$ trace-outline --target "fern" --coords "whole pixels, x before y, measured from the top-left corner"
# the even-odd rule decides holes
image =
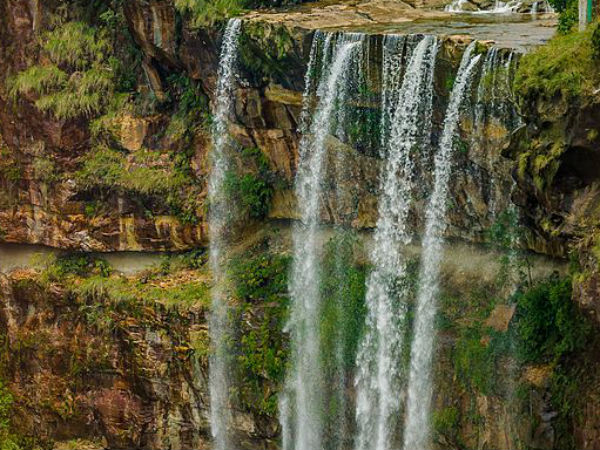
[[[9,93],[15,101],[20,95],[34,96],[36,107],[41,111],[50,113],[60,120],[72,119],[81,116],[96,116],[105,110],[113,96],[115,82],[110,57],[110,46],[101,32],[80,22],[70,22],[46,34],[42,48],[50,63],[32,66],[8,80]]]

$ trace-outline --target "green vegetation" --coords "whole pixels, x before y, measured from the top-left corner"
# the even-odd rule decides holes
[[[466,390],[474,389],[484,394],[489,394],[494,387],[495,373],[496,372],[494,354],[492,346],[486,344],[483,340],[482,328],[479,326],[465,328],[460,335],[453,348],[453,360],[456,377]]]
[[[108,277],[97,275],[87,278],[74,287],[74,292],[83,297],[99,302],[104,300],[116,303],[122,302],[132,304],[149,304],[158,303],[176,308],[187,308],[198,305],[203,306],[208,306],[210,302],[209,287],[207,280],[201,281],[176,276],[168,277],[154,276],[139,280],[132,280],[120,275],[112,275]]]
[[[190,24],[195,27],[210,26],[227,18],[241,14],[244,10],[245,0],[175,0],[175,6],[180,13],[190,19]]]
[[[75,179],[80,187],[87,191],[101,193],[101,198],[112,192],[131,193],[136,194],[139,201],[151,204],[154,200],[156,207],[146,209],[156,211],[166,206],[167,210],[175,215],[184,222],[196,223],[197,219],[196,213],[199,187],[195,184],[191,173],[186,173],[189,166],[182,163],[175,152],[164,153],[143,148],[135,152],[130,153],[112,148],[105,145],[98,145],[89,152],[85,154],[81,161],[81,167],[75,174]]]
[[[235,280],[235,294],[238,304],[238,320],[239,346],[237,356],[238,383],[234,393],[238,398],[243,408],[259,416],[275,416],[277,409],[277,391],[282,383],[288,350],[283,331],[287,318],[288,297],[287,288],[287,276],[291,260],[289,256],[269,252],[265,245],[260,245],[233,261],[231,265],[231,279]]]
[[[21,164],[16,158],[14,153],[4,146],[0,139],[0,205],[4,207],[12,204],[18,200],[15,194],[16,189],[22,179],[23,171]]]
[[[347,416],[348,412],[345,387],[351,378],[355,365],[358,347],[366,314],[365,295],[366,266],[357,261],[357,253],[360,249],[358,238],[355,233],[344,230],[337,230],[336,234],[325,245],[321,278],[322,311],[320,315],[321,355],[321,365],[324,379],[328,381],[325,393],[323,415],[329,447],[333,448],[336,443],[344,442],[348,437],[341,435],[343,431],[340,424],[346,423],[352,418]]]
[[[298,3],[303,0],[175,0],[175,6],[180,13],[189,18],[191,26],[196,27],[211,26],[228,18],[242,14],[246,8],[256,8],[265,6],[270,7],[285,4],[291,4]]]
[[[19,450],[22,448],[18,443],[17,437],[12,434],[10,430],[10,421],[13,404],[13,396],[8,388],[6,387],[4,382],[0,381],[0,450]]]
[[[434,411],[433,416],[433,428],[434,432],[437,436],[437,440],[441,445],[450,446],[453,448],[462,448],[465,446],[460,441],[459,435],[460,419],[460,411],[455,407],[446,407],[440,410]]]
[[[559,97],[568,102],[576,100],[592,93],[600,80],[600,73],[597,62],[594,57],[596,51],[592,39],[599,25],[590,25],[584,32],[574,32],[554,37],[545,45],[537,47],[534,51],[523,55],[515,77],[515,89],[522,102],[539,98],[549,100]]]
[[[160,303],[166,306],[181,307],[189,307],[195,305],[209,305],[209,280],[200,274],[190,275],[185,271],[189,268],[199,269],[203,264],[204,256],[196,251],[166,258],[160,268],[148,271],[141,277],[128,277],[113,273],[111,267],[105,260],[88,254],[70,253],[57,256],[48,256],[44,262],[44,269],[40,275],[40,280],[46,285],[50,283],[60,283],[82,299],[90,300],[96,303],[111,302],[115,304],[122,303],[131,305]]]
[[[43,183],[50,185],[58,181],[59,177],[56,165],[52,159],[45,157],[35,157],[32,166],[34,174],[35,179]]]
[[[256,148],[243,149],[241,153],[244,170],[252,169],[252,173],[244,173],[240,175],[237,171],[231,170],[226,173],[224,184],[224,196],[227,200],[236,203],[240,217],[249,217],[253,219],[262,219],[268,214],[273,193],[272,175],[266,158],[260,149]]]
[[[563,278],[553,277],[536,285],[529,290],[522,293],[517,297],[517,328],[520,341],[519,349],[521,357],[526,361],[539,362],[557,362],[566,355],[580,349],[585,345],[590,328],[571,299],[572,289],[570,278]]]
[[[143,195],[169,194],[183,188],[187,181],[175,171],[173,162],[164,157],[160,152],[143,149],[130,155],[123,152],[103,146],[99,146],[84,156],[82,168],[76,174],[76,178],[79,184],[85,189],[102,188],[136,192]]]
[[[325,368],[333,376],[332,367],[326,367],[333,363],[335,367],[341,360],[345,371],[349,373],[355,365],[356,354],[366,313],[365,296],[366,266],[357,262],[355,253],[359,244],[358,238],[354,233],[347,231],[340,231],[326,244],[323,263],[323,271],[321,275],[321,291],[323,306],[323,310],[321,314],[321,328],[323,361]]]
[[[289,70],[294,42],[289,29],[282,25],[268,25],[258,22],[248,22],[244,27],[244,32],[239,39],[239,52],[241,65],[245,68],[248,75],[254,78],[255,82],[261,82],[265,79],[274,79],[281,83],[281,80],[288,80],[290,76]]]
[[[48,62],[42,65],[35,65],[9,79],[9,90],[15,100],[19,95],[34,96],[37,108],[45,112],[49,112],[59,119],[70,119],[80,116],[95,116],[106,108],[112,97],[115,88],[114,67],[117,62],[112,56],[110,41],[103,32],[84,23],[75,21],[68,23],[45,34],[42,41],[42,50]]]
[[[574,26],[578,23],[578,4],[577,0],[549,0],[549,2],[552,6],[559,14],[558,32],[564,34],[570,32]]]
[[[498,287],[504,287],[511,283],[515,283],[522,286],[526,285],[531,286],[532,282],[532,277],[531,273],[532,263],[527,252],[519,248],[519,244],[524,232],[519,222],[519,217],[516,209],[509,208],[498,214],[497,218],[488,231],[487,236],[490,243],[493,248],[501,252],[500,263],[501,268],[497,278]]]
[[[195,137],[204,134],[209,119],[207,99],[197,84],[181,73],[168,76],[170,102],[176,106],[168,124],[162,132],[169,140],[168,150],[153,150],[143,147],[134,151],[126,150],[120,146],[119,129],[115,129],[114,123],[121,110],[104,115],[92,123],[92,133],[94,137],[94,147],[80,159],[80,167],[74,177],[80,187],[85,191],[101,195],[101,199],[114,192],[134,194],[144,210],[158,212],[167,212],[178,217],[184,223],[197,223],[201,186],[197,183],[191,162],[196,152]],[[101,205],[96,205],[95,212],[101,211]]]

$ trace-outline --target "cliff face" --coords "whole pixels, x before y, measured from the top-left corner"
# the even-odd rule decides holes
[[[131,175],[116,174],[123,182],[106,183],[81,176],[87,161],[98,162],[97,138],[87,116],[58,120],[50,113],[41,113],[32,103],[39,99],[34,95],[21,95],[14,101],[5,87],[0,93],[3,109],[1,132],[4,158],[0,175],[2,190],[0,224],[5,242],[42,244],[64,249],[104,251],[127,250],[182,250],[206,243],[204,208],[208,130],[199,117],[180,119],[186,93],[192,92],[200,104],[213,97],[218,63],[219,34],[213,29],[191,29],[187,21],[179,22],[173,4],[166,2],[127,2],[123,19],[129,33],[114,38],[114,43],[130,49],[133,44],[137,52],[133,72],[138,93],[129,95],[131,106],[109,114],[111,138],[121,152],[119,164]],[[272,219],[294,219],[297,215],[293,187],[299,140],[297,132],[308,50],[314,29],[329,20],[329,26],[364,26],[365,15],[381,21],[386,10],[378,3],[365,7],[324,10],[324,14],[304,23],[296,15],[272,14],[250,16],[244,28],[240,53],[240,83],[236,90],[235,114],[231,131],[241,148],[257,148],[266,156],[274,189],[268,215]],[[490,123],[470,152],[460,154],[452,193],[456,203],[450,218],[449,235],[479,241],[495,214],[506,207],[506,199],[498,193],[510,188],[509,166],[498,152],[508,137],[507,125],[497,120]],[[349,194],[342,208],[345,217],[336,217],[334,191],[328,192],[321,219],[329,223],[348,223],[357,228],[373,228],[377,217],[378,177],[381,155],[359,142],[349,146],[331,139],[328,152],[332,160],[342,151],[353,162],[337,173],[331,164],[328,175],[330,185],[340,184]],[[8,68],[2,81],[47,57],[36,42],[46,23],[56,20],[52,5],[17,2],[3,16],[6,39],[2,40]],[[444,38],[436,78],[435,135],[439,136],[450,85],[468,38]],[[157,155],[151,164],[166,177],[178,177],[178,154],[185,154],[186,173],[181,185],[169,184],[163,189],[141,186],[135,172],[149,151]],[[387,5],[405,21],[423,16],[401,4]],[[373,64],[381,60],[381,37],[372,36]],[[359,105],[357,113],[375,115],[377,104]],[[490,211],[487,205],[497,196],[496,211]],[[473,117],[463,123],[466,133],[473,124]],[[428,166],[422,168],[422,177],[430,177]],[[382,84],[375,72],[373,86]]]
[[[0,150],[0,242],[44,245],[67,251],[164,251],[197,249],[206,246],[205,196],[210,140],[210,105],[214,100],[221,34],[220,27],[194,27],[192,18],[177,11],[171,0],[128,1],[91,19],[78,3],[9,0],[0,4]],[[0,278],[0,324],[4,335],[3,376],[14,395],[16,431],[44,445],[80,437],[110,448],[209,448],[207,373],[208,335],[205,317],[210,280],[203,263],[192,268],[152,271],[127,278],[90,268],[93,273],[48,275],[49,271],[16,271]],[[241,448],[276,448],[279,437],[276,402],[286,356],[285,311],[287,259],[291,247],[285,224],[299,216],[293,186],[297,164],[304,75],[313,34],[318,29],[369,29],[370,68],[381,66],[382,33],[419,19],[441,19],[441,12],[424,12],[400,2],[350,2],[279,13],[249,13],[244,22],[230,131],[241,150],[232,156],[237,175],[250,174],[268,184],[270,205],[243,204],[245,216],[238,228],[242,250],[252,246],[254,266],[243,266],[236,275],[257,274],[260,287],[275,285],[274,292],[231,296],[236,315],[236,390],[232,395],[235,438]],[[599,110],[596,93],[575,104],[534,95],[521,97],[522,126],[517,129],[509,88],[490,94],[501,114],[477,122],[477,85],[487,92],[490,79],[476,78],[470,103],[463,114],[450,195],[447,235],[452,239],[479,243],[513,201],[525,224],[528,248],[560,258],[575,251],[580,266],[574,280],[574,299],[597,320],[600,310],[597,263],[598,149]],[[596,412],[600,407],[597,379],[590,375],[579,388],[586,391],[585,404],[576,403],[565,417],[555,400],[556,379],[562,364],[573,368],[566,378],[597,371],[596,343],[567,361],[519,365],[502,345],[509,346],[515,309],[508,288],[490,275],[502,272],[501,254],[480,255],[453,247],[445,263],[437,356],[434,431],[438,448],[561,448],[568,434],[574,436],[571,447],[594,449],[600,445]],[[13,77],[31,66],[47,64],[53,57],[43,48],[46,32],[74,21],[89,22],[109,43],[121,65],[114,67],[99,57],[116,74],[109,95],[123,103],[101,105],[98,110],[61,117],[40,109],[41,92],[11,94]],[[359,130],[347,144],[331,136],[327,143],[328,164],[321,217],[323,223],[348,225],[355,230],[367,231],[376,225],[380,165],[376,126]],[[439,140],[449,93],[463,51],[471,37],[442,36],[434,89],[433,141]],[[372,68],[367,101],[353,104],[348,114],[371,118],[376,125],[381,74]],[[411,228],[422,228],[424,204],[432,177],[430,160],[418,168],[420,183]],[[565,267],[536,260],[537,279]],[[82,69],[70,70],[66,62],[56,63],[76,83]],[[366,255],[353,255],[364,277]],[[259,229],[274,237],[266,243],[252,233]],[[465,368],[474,361],[480,364],[466,380]],[[500,80],[510,85],[510,74],[500,71]],[[499,49],[501,60],[509,60],[509,49]],[[343,154],[344,166],[333,164]],[[263,352],[275,348],[275,356]]]
[[[564,36],[527,58],[518,77],[516,86],[524,123],[515,133],[504,153],[515,161],[513,173],[519,188],[515,195],[515,202],[522,206],[531,235],[530,247],[547,254],[568,255],[579,265],[575,278],[574,299],[598,322],[598,304],[597,298],[598,262],[597,248],[599,223],[597,214],[600,198],[598,194],[599,178],[596,170],[600,140],[598,136],[600,104],[596,87],[598,80],[596,44],[594,38],[598,33],[597,27],[591,26],[585,33]],[[571,79],[560,79],[566,66],[579,62]]]
[[[95,301],[90,297],[77,297],[62,285],[54,284],[45,285],[31,273],[17,272],[0,280],[3,306],[1,317],[5,346],[3,374],[9,379],[15,402],[13,422],[17,431],[33,438],[38,445],[52,446],[54,441],[84,438],[117,449],[142,448],[205,448],[209,434],[207,419],[207,362],[191,357],[190,336],[206,335],[204,311],[201,307],[180,311],[173,311],[158,303],[138,304],[104,296],[100,291]]]

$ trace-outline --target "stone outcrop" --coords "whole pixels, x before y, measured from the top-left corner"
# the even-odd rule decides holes
[[[143,74],[136,79],[135,93],[157,99],[158,107],[120,113],[111,119],[116,141],[130,169],[137,164],[134,155],[147,149],[161,154],[158,165],[187,151],[195,201],[191,219],[171,209],[164,198],[124,189],[99,194],[79,185],[75,176],[82,158],[91,151],[90,117],[60,120],[39,111],[28,96],[14,100],[7,90],[6,78],[43,59],[37,44],[38,35],[49,28],[58,2],[11,0],[0,3],[0,64],[8,69],[0,75],[0,242],[41,244],[60,249],[104,252],[188,250],[206,246],[205,204],[209,129],[196,126],[188,143],[166,133],[179,108],[172,75],[189,78],[200,101],[214,100],[221,33],[217,28],[196,28],[179,16],[171,0],[125,1],[124,22],[140,55]],[[18,271],[0,277],[0,328],[5,331],[7,382],[15,395],[17,431],[47,443],[81,437],[113,449],[209,448],[207,358],[192,343],[206,337],[205,307],[195,306],[174,308],[161,302],[104,298],[91,302],[60,282],[44,283],[34,272]],[[514,201],[527,229],[527,246],[537,252],[564,258],[571,251],[578,252],[580,269],[574,280],[574,298],[591,316],[600,317],[598,261],[598,135],[600,108],[596,98],[577,106],[551,101],[531,101],[521,112],[526,123],[511,136],[511,125],[491,116],[481,129],[470,109],[461,118],[459,141],[474,140],[456,151],[447,233],[448,237],[471,242],[485,242],[488,228]],[[274,194],[265,223],[246,222],[250,230],[299,218],[293,184],[298,158],[300,116],[306,64],[313,33],[318,29],[354,29],[370,31],[370,67],[380,65],[382,34],[419,20],[439,20],[447,17],[440,11],[423,11],[420,1],[353,1],[327,5],[304,5],[295,10],[249,13],[245,18],[239,56],[239,75],[230,127],[231,133],[241,148],[258,148],[267,161]],[[435,408],[448,413],[454,427],[437,427],[439,448],[555,448],[558,438],[556,411],[549,399],[551,367],[532,366],[515,375],[513,360],[502,361],[498,377],[527,381],[530,410],[523,411],[506,402],[514,386],[502,386],[503,392],[480,392],[459,383],[450,356],[460,337],[454,329],[440,335]],[[381,156],[374,146],[343,142],[332,135],[327,141],[328,164],[321,220],[328,224],[343,224],[367,231],[376,225]],[[472,36],[440,36],[440,56],[436,73],[433,126],[435,144],[441,131],[446,103],[462,53]],[[468,252],[449,254],[457,261],[468,261],[470,266],[444,270],[445,292],[460,297],[474,286],[484,288],[486,301],[499,292],[487,275],[500,270],[491,262]],[[279,434],[276,417],[237,408],[234,417],[236,439],[243,448],[275,447]],[[596,377],[590,377],[585,387],[590,402],[581,410],[585,419],[572,427],[578,448],[597,449],[599,396]],[[474,318],[502,335],[508,332],[515,313],[514,304],[500,304]],[[432,178],[431,157],[418,168],[420,178],[412,230],[422,229],[424,204]],[[537,156],[559,144],[561,154],[542,172]],[[50,160],[58,177],[40,177],[39,160]],[[376,101],[353,105],[353,110],[371,113],[377,109]],[[585,355],[572,366],[597,363],[594,355]],[[470,102],[474,106],[479,78],[475,77]],[[251,172],[257,169],[238,159],[235,165]],[[380,85],[380,74],[372,71],[372,86]],[[490,345],[491,335],[482,335],[481,346]],[[452,318],[460,326],[466,321],[462,315]],[[283,242],[278,251],[288,251],[290,242]],[[100,197],[102,208],[89,208]],[[248,323],[260,315],[247,312]],[[148,283],[144,275],[134,283]],[[456,305],[444,305],[446,313]],[[443,6],[437,1],[426,6]]]
[[[208,434],[207,362],[196,358],[190,346],[190,336],[205,329],[204,311],[200,308],[183,311],[170,310],[161,304],[136,304],[105,298],[108,303],[103,305],[75,298],[59,284],[42,285],[34,274],[22,271],[0,277],[0,294],[2,302],[0,317],[5,336],[6,351],[11,355],[3,369],[15,398],[15,423],[18,430],[40,443],[84,437],[102,442],[111,449],[152,448],[204,448]]]
[[[10,156],[3,161],[4,166],[19,166],[20,176],[14,180],[0,174],[0,228],[4,242],[44,244],[58,248],[100,251],[183,250],[205,244],[206,235],[202,194],[205,190],[207,141],[206,131],[199,130],[193,143],[195,154],[192,160],[194,191],[186,196],[198,196],[193,223],[184,222],[169,209],[162,198],[141,199],[139,193],[128,191],[112,192],[102,200],[103,208],[90,214],[85,206],[99,194],[88,192],[72,178],[82,156],[91,149],[88,125],[83,119],[57,121],[49,114],[42,114],[26,99],[14,102],[0,89],[0,129],[4,151]],[[297,217],[292,186],[296,166],[299,140],[297,131],[307,58],[313,31],[318,28],[368,28],[383,24],[394,26],[420,19],[439,19],[443,13],[415,8],[405,2],[348,2],[324,7],[301,6],[297,12],[249,14],[245,19],[240,54],[241,83],[236,92],[235,112],[231,130],[241,147],[258,147],[267,157],[276,182],[270,218],[287,220]],[[181,71],[198,83],[210,99],[214,92],[218,62],[219,34],[213,29],[193,29],[185,22],[178,24],[172,1],[127,2],[124,11],[127,26],[143,56],[143,79],[138,80],[138,89],[146,89],[146,80],[158,100],[164,99],[169,89],[168,74]],[[501,194],[510,183],[509,167],[499,153],[509,130],[497,121],[484,139],[467,154],[459,154],[453,196],[458,204],[452,208],[448,232],[451,236],[481,241],[495,214],[505,208],[507,198]],[[346,173],[338,173],[330,166],[330,183],[337,182],[349,192],[343,220],[358,228],[370,228],[376,222],[379,155],[357,148],[346,147],[331,140],[330,155],[343,150],[353,163]],[[24,61],[35,61],[38,52],[34,37],[34,26],[43,27],[52,13],[52,5],[16,1],[3,17],[4,47],[1,54],[13,72],[24,69]],[[131,153],[146,147],[164,153],[182,151],[180,143],[163,137],[174,110],[168,106],[166,112],[152,115],[125,115],[114,119],[121,147]],[[471,38],[458,36],[443,39],[436,88],[434,128],[439,135],[450,82],[456,70],[462,49]],[[59,175],[52,184],[36,179],[33,167],[39,156],[50,159]],[[340,223],[342,217],[334,217],[333,196],[328,194],[322,216],[325,222]],[[498,197],[497,211],[489,211],[490,197]],[[381,37],[372,36],[373,48],[380,49]],[[473,119],[465,117],[463,127],[466,134]],[[378,65],[382,56],[375,51],[371,58]],[[429,167],[423,167],[422,177],[429,178]]]

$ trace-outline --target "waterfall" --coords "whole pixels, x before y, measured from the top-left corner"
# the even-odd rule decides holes
[[[208,184],[210,257],[209,261],[214,280],[211,295],[212,306],[209,322],[213,350],[209,362],[210,420],[212,434],[216,450],[228,450],[229,445],[228,434],[228,426],[230,421],[228,403],[229,389],[227,353],[225,346],[229,328],[227,313],[228,313],[225,286],[225,268],[222,260],[225,249],[225,232],[231,217],[231,203],[224,195],[225,176],[228,169],[227,147],[231,144],[228,129],[228,120],[233,104],[234,75],[237,56],[238,40],[241,30],[241,19],[231,19],[228,23],[223,39],[218,72],[218,80],[215,98],[216,104],[213,133],[212,168]]]
[[[309,128],[307,116],[310,106],[310,91],[305,92],[305,103],[302,123],[305,128],[300,147],[299,163],[295,183],[296,194],[300,211],[301,222],[295,226],[293,244],[294,254],[290,285],[291,311],[287,329],[290,333],[291,347],[291,366],[285,380],[284,392],[281,399],[280,408],[284,450],[319,450],[323,448],[323,382],[320,367],[320,335],[319,331],[320,295],[320,270],[318,230],[322,178],[325,172],[326,151],[325,142],[332,129],[336,102],[348,75],[351,64],[360,46],[361,34],[342,34],[333,45],[334,36],[328,34],[322,51],[323,61],[317,93],[320,98]],[[318,45],[313,45],[305,89],[310,89],[313,84],[310,70],[316,63]],[[316,34],[315,39],[321,38],[322,34]]]
[[[423,121],[430,121],[433,87],[433,73],[438,47],[437,39],[428,35],[420,41],[412,53],[402,83],[397,91],[384,91],[382,125],[390,130],[382,130],[382,146],[386,154],[386,164],[381,176],[381,194],[379,206],[379,214],[371,257],[373,268],[368,277],[366,299],[367,307],[366,330],[358,352],[356,383],[357,393],[356,416],[358,431],[356,450],[386,450],[390,448],[395,426],[394,420],[400,410],[402,385],[401,357],[407,309],[408,293],[403,278],[406,268],[406,262],[400,247],[410,240],[407,224],[407,218],[410,206],[414,160],[417,156],[421,146],[428,146],[430,142],[429,126],[423,127]],[[385,50],[384,55],[385,81],[393,80],[399,59]],[[393,37],[386,37],[386,45],[394,44]]]
[[[445,10],[446,12],[459,13],[484,14],[505,14],[514,13],[518,11],[522,4],[522,2],[513,0],[506,2],[496,0],[492,8],[488,9],[478,9],[474,10],[470,9],[475,5],[467,0],[453,0],[450,4],[446,5]]]
[[[539,3],[538,1],[534,1],[532,5],[531,11],[531,15],[535,18],[537,16],[538,12],[538,7]]]
[[[515,130],[521,123],[521,119],[515,108],[512,95],[512,87],[516,65],[518,61],[518,54],[511,50],[502,51],[496,47],[490,47],[487,52],[481,66],[474,110],[473,132],[471,136],[471,144],[480,145],[480,149],[488,147],[499,148],[499,146],[493,144],[495,138],[493,130],[503,127],[510,132]],[[502,172],[501,165],[502,159],[496,151],[485,152],[488,156],[488,164],[487,169],[490,176],[490,186],[488,198],[488,209],[493,220],[501,207],[506,204],[506,197],[504,193],[508,186],[502,185],[496,175]]]
[[[422,247],[422,257],[412,346],[407,405],[406,423],[404,433],[404,450],[429,450],[429,422],[432,392],[432,378],[431,369],[434,347],[436,304],[439,287],[440,262],[443,250],[443,235],[448,193],[448,186],[452,170],[453,143],[458,126],[460,107],[469,90],[469,82],[474,68],[481,56],[471,57],[475,41],[465,51],[450,98],[438,151],[435,156],[434,186],[426,212],[426,227]]]

